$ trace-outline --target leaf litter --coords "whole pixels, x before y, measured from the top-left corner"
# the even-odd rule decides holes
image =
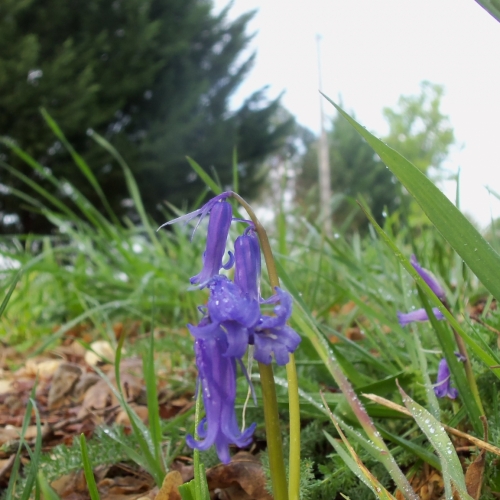
[[[5,491],[20,441],[22,424],[30,394],[34,387],[37,407],[41,417],[42,452],[55,460],[60,458],[56,451],[61,445],[69,451],[82,432],[88,441],[99,434],[101,430],[114,425],[121,426],[125,435],[130,435],[132,429],[128,415],[121,407],[109,384],[95,370],[96,365],[116,388],[113,361],[115,351],[109,342],[101,340],[92,342],[87,328],[78,327],[58,346],[46,352],[30,357],[5,344],[0,344],[0,492]],[[96,466],[93,470],[101,500],[180,500],[177,487],[193,478],[192,458],[180,455],[174,458],[160,490],[150,475],[136,465],[118,458],[117,463]],[[266,479],[259,459],[250,453],[239,451],[228,465],[219,464],[207,470],[207,478],[212,498],[231,500],[272,500],[266,489]],[[186,412],[193,407],[193,388],[196,373],[192,365],[179,371],[167,359],[157,380],[160,419],[170,419]],[[129,404],[144,423],[148,423],[147,400],[141,359],[136,356],[124,357],[120,364],[121,388]],[[51,486],[62,500],[88,500],[89,494],[83,470],[74,470],[51,479]],[[24,437],[29,446],[34,444],[37,433],[34,412]],[[112,327],[116,336],[123,334],[123,324]],[[29,466],[29,454],[24,452],[22,458],[23,467]],[[81,455],[74,457],[80,464]],[[160,357],[163,353],[155,353],[155,357]],[[179,335],[188,335],[183,331]]]

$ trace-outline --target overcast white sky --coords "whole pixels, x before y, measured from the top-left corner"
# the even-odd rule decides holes
[[[258,51],[255,67],[234,98],[234,106],[263,85],[270,85],[270,97],[286,91],[282,103],[297,117],[299,122],[317,132],[319,128],[319,109],[316,34],[322,35],[322,48],[323,91],[336,101],[341,94],[345,110],[354,112],[359,122],[375,133],[382,135],[388,130],[381,111],[384,106],[395,106],[400,94],[419,94],[419,82],[425,79],[446,86],[442,109],[450,118],[458,143],[445,167],[455,170],[462,167],[461,207],[484,226],[490,221],[490,213],[500,218],[500,202],[487,194],[485,184],[500,193],[500,24],[473,0],[307,0],[236,0],[230,12],[230,19],[253,9],[259,9],[250,26],[250,32],[257,32],[250,49]],[[217,10],[227,4],[227,0],[214,0]],[[445,190],[454,198],[454,187],[446,185]],[[325,103],[325,109],[332,115],[331,105]]]

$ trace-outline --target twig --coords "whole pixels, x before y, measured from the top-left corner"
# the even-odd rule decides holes
[[[500,448],[499,448],[473,436],[441,423],[444,429],[449,433],[467,440],[479,448],[490,452],[500,456]],[[404,407],[384,398],[374,394],[362,394],[363,396],[372,401],[411,417],[413,418],[410,412]]]

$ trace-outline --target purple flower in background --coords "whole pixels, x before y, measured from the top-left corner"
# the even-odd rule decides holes
[[[203,451],[214,445],[220,460],[224,463],[230,463],[229,445],[234,444],[241,448],[250,445],[255,427],[255,423],[243,432],[239,430],[235,412],[236,384],[236,361],[234,357],[227,357],[222,354],[227,348],[225,335],[219,327],[219,332],[206,339],[198,338],[195,342],[196,363],[198,368],[199,386],[198,390],[202,390],[202,394],[206,415],[198,427],[197,431],[201,440],[196,440],[189,434],[185,440],[190,447]]]
[[[275,289],[279,298],[280,303],[274,309],[275,316],[271,316],[263,315],[258,324],[253,330],[250,340],[255,346],[254,356],[256,360],[264,364],[271,364],[273,354],[278,365],[286,365],[289,360],[289,353],[293,353],[297,348],[301,340],[300,336],[290,327],[285,324],[292,314],[292,298],[288,293],[277,287]]]
[[[440,362],[438,367],[437,380],[434,386],[434,391],[437,397],[443,398],[447,397],[451,399],[455,399],[458,395],[458,392],[456,388],[451,387],[451,383],[450,372],[449,367],[445,358],[442,358]]]
[[[228,202],[222,201],[214,204],[211,208],[205,251],[203,255],[203,267],[202,271],[190,280],[191,284],[198,284],[202,287],[214,276],[218,274],[221,268],[229,269],[233,265],[234,261],[233,255],[229,251],[229,259],[228,263],[224,265],[222,261],[225,252],[225,248],[232,219],[232,207]]]
[[[412,255],[410,261],[412,265],[421,277],[425,282],[431,289],[439,299],[444,300],[445,296],[445,292],[443,288],[439,283],[433,274],[428,270],[420,266],[417,260],[415,255]]]
[[[422,308],[408,313],[397,312],[398,321],[401,327],[403,327],[410,323],[415,322],[421,322],[429,320],[426,310]],[[444,319],[444,316],[441,311],[437,308],[432,308],[432,310],[437,319],[440,320]]]
[[[234,283],[240,288],[243,293],[251,299],[258,301],[260,297],[259,285],[261,269],[261,261],[259,241],[254,231],[252,225],[245,230],[244,234],[238,237],[235,242],[235,262]]]

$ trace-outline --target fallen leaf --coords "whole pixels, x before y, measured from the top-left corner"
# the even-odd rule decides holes
[[[82,370],[78,365],[70,363],[61,363],[54,374],[50,387],[48,397],[48,408],[52,410],[57,407],[72,390],[82,374]]]
[[[233,500],[272,500],[272,496],[268,492],[266,488],[266,478],[259,459],[247,452],[239,452],[234,456],[229,464],[221,464],[211,468],[207,472],[207,479],[210,492],[217,488],[223,490],[228,490],[226,498]]]
[[[47,379],[53,376],[63,361],[59,359],[51,359],[37,362],[36,360],[32,359],[28,359],[26,363],[25,370],[27,375],[34,377],[38,376],[41,379]]]
[[[101,362],[113,362],[115,358],[115,352],[109,341],[100,340],[91,343],[90,346],[92,350],[87,351],[84,358],[86,363],[91,366],[95,366]]]
[[[181,474],[177,471],[170,471],[165,477],[161,488],[157,495],[156,494],[155,500],[182,500],[179,492],[178,487],[183,484],[182,478]]]
[[[482,449],[478,456],[475,459],[469,466],[465,475],[465,480],[467,491],[475,500],[479,500],[481,494],[485,465],[486,450]],[[484,440],[486,440],[488,436],[488,424],[485,416],[481,417],[484,429]]]

